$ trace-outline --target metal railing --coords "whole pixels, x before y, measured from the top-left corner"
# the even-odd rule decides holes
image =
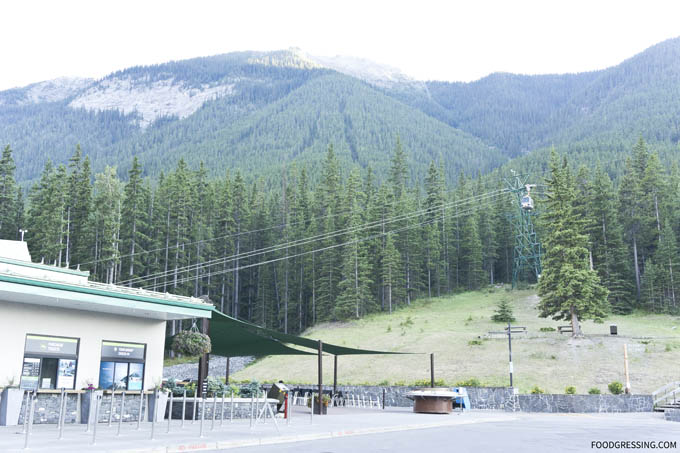
[[[678,396],[680,396],[680,381],[675,381],[670,383],[663,386],[652,393],[653,403],[654,406],[658,406],[664,404],[669,404],[672,397],[672,403],[678,403]]]
[[[234,421],[234,405],[243,403],[243,398],[236,402],[234,392],[218,393],[209,398],[205,395],[188,397],[186,390],[180,395],[169,394],[165,408],[159,405],[161,395],[159,390],[141,392],[121,391],[73,391],[61,390],[57,409],[56,438],[60,441],[75,432],[71,429],[65,429],[65,425],[82,426],[89,437],[89,445],[96,445],[103,432],[118,438],[133,433],[139,433],[143,426],[148,430],[150,440],[157,439],[159,424],[166,423],[164,434],[176,432],[185,428],[185,420],[189,418],[200,425],[197,436],[202,439],[208,429],[212,432],[224,426],[224,420]],[[255,430],[258,425],[267,423],[268,418],[272,421],[277,431],[280,432],[274,400],[267,398],[266,393],[262,391],[250,397],[250,428]],[[45,414],[43,407],[37,406],[40,393],[30,390],[22,393],[24,448],[29,448],[37,413]],[[287,425],[291,424],[293,403],[287,394],[284,415]],[[76,394],[76,411],[72,411],[74,401],[68,396]],[[86,413],[81,413],[81,398],[88,398],[83,407]],[[193,407],[188,410],[187,405],[193,402]],[[126,421],[129,429],[122,427]],[[41,421],[46,421],[45,417],[41,415]]]

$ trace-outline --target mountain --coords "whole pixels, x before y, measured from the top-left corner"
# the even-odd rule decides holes
[[[181,157],[194,166],[203,161],[214,174],[221,174],[226,169],[240,169],[248,174],[267,178],[278,177],[284,166],[296,163],[316,168],[329,144],[334,144],[341,160],[365,167],[369,164],[383,174],[399,136],[409,154],[414,178],[422,178],[431,159],[438,160],[454,175],[488,170],[507,160],[499,150],[470,135],[441,122],[383,92],[374,85],[327,68],[296,50],[271,52],[242,52],[127,69],[81,86],[53,99],[26,101],[13,91],[0,93],[0,99],[15,99],[0,105],[0,140],[11,144],[16,153],[18,180],[29,181],[38,176],[47,157],[57,162],[66,162],[78,142],[93,161],[95,170],[101,170],[104,165],[117,165],[121,174],[125,174],[133,155],[138,155],[148,175],[155,175],[174,166]]]
[[[468,83],[427,82],[429,98],[412,96],[409,102],[452,126],[463,130],[507,151],[513,157],[535,149],[552,145],[570,145],[596,142],[616,144],[634,142],[641,133],[648,141],[676,145],[680,138],[680,38],[675,38],[658,44],[616,66],[603,70],[577,74],[531,76],[499,73]]]
[[[680,39],[676,38],[656,45],[614,67],[589,73],[535,76],[497,73],[469,83],[416,81],[394,68],[352,57],[318,57],[293,49],[271,52],[239,52],[125,69],[95,81],[88,79],[58,79],[0,92],[0,142],[9,143],[17,154],[17,178],[27,184],[38,176],[47,158],[59,163],[66,162],[78,143],[92,159],[95,171],[114,164],[123,176],[135,154],[140,157],[146,173],[153,176],[174,166],[181,157],[194,166],[203,161],[214,174],[237,169],[253,177],[278,178],[286,165],[307,165],[313,174],[328,145],[333,143],[342,162],[372,168],[383,177],[398,135],[407,151],[413,179],[422,179],[430,160],[440,161],[451,180],[461,172],[473,174],[501,166],[510,159],[553,146],[572,151],[585,161],[616,156],[640,136],[671,157],[680,137]]]

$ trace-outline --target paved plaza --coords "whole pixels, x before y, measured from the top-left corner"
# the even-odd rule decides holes
[[[250,427],[250,420],[218,421],[204,420],[202,429],[200,421],[185,421],[183,428],[179,420],[173,420],[169,434],[167,421],[156,423],[152,441],[150,423],[143,423],[138,431],[135,423],[124,423],[118,436],[118,424],[98,424],[94,446],[93,431],[86,432],[86,425],[65,425],[62,440],[58,440],[59,431],[55,425],[35,425],[29,439],[29,452],[155,452],[218,451],[237,448],[242,452],[359,452],[392,451],[396,452],[427,451],[523,451],[592,451],[590,442],[601,440],[677,441],[680,446],[680,424],[664,421],[660,414],[650,413],[620,414],[535,414],[482,411],[455,412],[449,415],[415,414],[407,409],[389,409],[385,411],[375,409],[331,408],[328,415],[310,418],[309,409],[296,406],[291,422],[277,418],[278,430],[271,419]],[[24,452],[25,437],[20,426],[0,428],[0,452]]]

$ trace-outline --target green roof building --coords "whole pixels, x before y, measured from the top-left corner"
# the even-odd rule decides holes
[[[210,318],[214,307],[200,299],[88,281],[89,273],[55,266],[33,263],[25,242],[0,240],[0,341],[3,353],[0,362],[0,388],[12,381],[27,389],[81,389],[91,385],[95,387],[133,391],[151,388],[162,381],[166,321],[193,318]]]

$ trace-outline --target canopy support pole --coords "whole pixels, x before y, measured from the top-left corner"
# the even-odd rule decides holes
[[[321,340],[318,340],[318,399],[319,415],[323,414],[322,408],[323,394],[323,388],[322,365],[322,358],[323,344]],[[313,407],[314,405],[312,400],[312,412],[314,409]]]
[[[336,355],[334,355],[334,373],[333,392],[334,396],[337,392],[337,374],[338,360],[338,356]]]
[[[198,381],[197,392],[204,393],[203,390],[204,382],[206,382],[208,376],[209,364],[209,354],[202,354],[199,359],[198,374]],[[202,318],[200,332],[206,335],[209,335],[209,318]]]
[[[434,367],[434,353],[431,353],[430,355],[430,359],[431,379],[431,387],[434,388],[435,386]]]
[[[226,357],[226,365],[225,380],[225,384],[227,385],[229,384],[230,366],[230,357]]]

